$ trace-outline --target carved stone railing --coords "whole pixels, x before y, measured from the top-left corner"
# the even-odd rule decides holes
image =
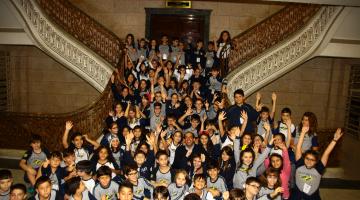
[[[85,14],[78,10],[70,9],[69,6],[59,6],[65,5],[67,1],[61,0],[46,1],[38,0],[12,0],[5,1],[24,22],[26,32],[32,37],[37,46],[52,57],[77,74],[99,91],[103,92],[114,69],[114,66],[118,65],[122,47],[121,42],[105,30],[93,20]],[[44,10],[40,7],[38,3],[44,6]],[[58,15],[52,14],[59,11]],[[72,17],[77,19],[69,19]],[[50,20],[49,14],[52,18]]]
[[[230,71],[235,69],[242,64],[259,55],[266,50],[280,42],[289,37],[295,32],[302,28],[320,8],[320,5],[302,4],[294,4],[287,6],[271,16],[262,21],[246,31],[238,35],[233,38],[233,46],[234,48],[231,52],[229,60],[229,67]]]
[[[36,0],[43,9],[46,14],[55,22],[68,33],[73,36],[106,60],[110,63],[115,67],[118,66],[120,59],[120,52],[123,48],[123,44],[119,38],[112,32],[108,30],[103,26],[95,20],[88,15],[72,4],[67,0]]]
[[[243,89],[246,95],[252,94],[254,92],[263,87],[270,82],[275,80],[287,72],[291,71],[295,67],[312,57],[317,48],[321,43],[328,30],[336,18],[343,9],[343,7],[329,6],[322,6],[316,14],[298,31],[290,37],[266,50],[252,59],[237,67],[227,76],[228,82],[228,92],[230,101],[233,101],[232,95],[235,90],[239,88]]]

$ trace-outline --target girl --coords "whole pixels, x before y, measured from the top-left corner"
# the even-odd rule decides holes
[[[237,164],[237,168],[233,179],[234,188],[244,188],[244,184],[247,178],[252,176],[253,177],[257,176],[256,175],[257,169],[264,161],[267,157],[270,151],[271,147],[267,147],[263,152],[263,153],[258,156],[258,158],[255,158],[255,153],[251,148],[247,148],[243,150],[240,151],[240,141],[239,136],[240,132],[241,131],[237,130],[235,136],[236,134],[236,138],[234,140],[234,150],[235,160]],[[269,144],[270,145],[274,144],[273,143],[273,139],[272,138]]]
[[[128,102],[126,110],[124,115],[127,119],[128,125],[132,130],[135,126],[139,126],[141,125],[140,120],[141,122],[141,117],[138,106],[131,106],[131,102]]]
[[[146,38],[141,38],[138,45],[138,57],[142,57],[141,56],[145,58],[146,58],[147,54],[146,56],[147,50],[147,43],[145,39]]]
[[[333,139],[327,147],[324,152],[320,160],[318,160],[318,153],[313,150],[308,150],[304,153],[304,157],[302,157],[302,148],[304,140],[306,134],[310,131],[308,126],[303,126],[300,135],[296,148],[295,154],[296,162],[296,170],[295,174],[296,186],[293,194],[295,199],[305,199],[320,200],[319,187],[322,176],[328,161],[329,156],[336,144],[343,134],[342,130],[339,127],[336,131]]]
[[[96,200],[96,199],[86,188],[80,177],[73,177],[67,181],[65,186],[66,188],[66,194],[68,194],[70,196],[69,200]]]
[[[175,175],[175,182],[170,184],[168,187],[168,188],[170,195],[170,199],[176,200],[177,199],[182,199],[185,195],[187,192],[189,188],[187,184],[186,184],[188,179],[188,175],[186,171],[182,169],[181,169],[177,171]]]
[[[303,127],[306,127],[308,131],[305,135],[302,147],[302,152],[304,152],[311,149],[312,150],[318,151],[320,149],[319,148],[316,131],[317,131],[317,119],[315,114],[311,112],[305,112],[302,117],[301,123],[300,123],[296,129],[296,134],[293,138],[293,147],[295,147],[299,140],[300,135],[300,131],[301,133]]]
[[[222,66],[224,67],[221,70],[221,75],[225,75],[228,71],[228,58],[230,54],[231,46],[231,37],[229,32],[225,30],[226,31],[222,31],[219,38],[216,43],[217,44],[215,47],[215,51],[217,51],[216,56],[224,62]]]
[[[291,172],[291,166],[289,157],[288,150],[284,142],[281,142],[283,143],[277,145],[282,151],[282,156],[276,153],[272,154],[271,155],[268,159],[266,159],[264,163],[266,168],[272,168],[278,170],[282,184],[283,191],[283,195],[282,195],[284,199],[289,199],[290,195],[289,187],[289,183]]]
[[[138,54],[135,42],[134,35],[132,34],[128,34],[126,37],[125,43],[127,52],[127,59],[130,59],[127,61],[131,61],[133,66],[135,66],[136,62],[138,58]]]
[[[263,185],[260,189],[257,199],[262,200],[272,199],[273,200],[280,200],[282,199],[280,194],[283,192],[283,188],[281,186],[281,181],[280,176],[278,170],[272,168],[268,168],[265,173],[263,179]]]
[[[114,106],[114,109],[109,112],[109,116],[107,117],[105,121],[108,127],[114,122],[115,122],[121,130],[121,126],[123,125],[125,121],[126,123],[126,118],[124,116],[124,112],[121,103],[117,102]]]
[[[170,164],[172,165],[174,161],[176,149],[182,144],[182,132],[180,131],[176,131],[171,137],[168,141],[169,146],[168,148],[170,152]]]
[[[155,39],[151,39],[149,45],[148,49],[147,50],[147,57],[151,59],[148,60],[153,61],[151,60],[156,59],[159,52],[159,49],[157,43]]]
[[[208,134],[203,132],[204,133],[201,133],[199,137],[200,139],[201,151],[205,156],[207,162],[211,160],[213,160],[218,157],[218,156],[217,152],[219,152],[220,151],[215,152],[215,147],[212,142]],[[217,150],[219,150],[218,148]]]
[[[110,141],[112,137],[118,137],[118,130],[119,132],[118,124],[116,122],[112,122],[108,127],[108,129],[106,133],[104,135],[100,143],[101,145],[105,146],[109,146]]]
[[[97,150],[92,159],[92,160],[95,164],[95,170],[93,171],[97,171],[101,166],[107,166],[111,169],[112,173],[112,178],[113,180],[116,176],[116,174],[120,174],[119,166],[116,163],[110,152],[109,148],[104,146],[100,146]]]
[[[190,177],[192,181],[195,174],[204,174],[206,173],[206,169],[204,169],[204,165],[203,163],[205,162],[205,158],[204,154],[194,154],[192,158],[191,167],[189,171],[189,177]]]
[[[118,137],[113,137],[110,141],[110,150],[115,161],[117,165],[120,169],[122,167],[124,151],[122,148],[121,150],[120,141]]]
[[[236,168],[236,163],[234,158],[234,154],[232,149],[230,146],[226,146],[222,148],[220,153],[221,157],[219,157],[220,174],[221,176],[225,178],[227,185],[228,189],[232,189],[233,188],[233,184],[232,183]]]

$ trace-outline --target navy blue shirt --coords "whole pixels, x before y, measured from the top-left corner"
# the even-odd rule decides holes
[[[256,121],[258,117],[259,113],[250,105],[246,103],[245,103],[240,106],[236,105],[234,105],[230,106],[226,111],[226,116],[228,120],[228,127],[239,126],[243,125],[240,119],[241,113],[243,110],[247,112],[248,118],[247,126],[246,127],[245,132],[254,132],[254,128],[252,123]]]

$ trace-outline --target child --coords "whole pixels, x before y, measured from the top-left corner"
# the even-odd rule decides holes
[[[54,190],[51,189],[52,187],[51,181],[49,177],[45,176],[42,176],[37,179],[35,184],[34,186],[36,191],[36,195],[33,197],[29,199],[32,200],[59,200],[63,198]]]
[[[208,84],[207,82],[208,87],[212,94],[214,94],[216,92],[221,92],[222,83],[222,79],[219,74],[220,74],[220,70],[219,68],[214,66],[214,67],[211,68],[211,75],[208,80]]]
[[[193,187],[189,189],[189,193],[195,193],[203,200],[212,200],[214,199],[212,194],[206,190],[206,176],[203,174],[197,174],[194,176],[193,183]]]
[[[91,140],[87,135],[82,135],[81,133],[77,132],[73,133],[71,140],[72,143],[69,146],[68,139],[69,133],[70,131],[73,127],[73,122],[71,121],[67,121],[65,125],[65,129],[64,134],[62,139],[62,143],[64,148],[70,148],[74,150],[75,154],[75,163],[76,163],[82,160],[89,160],[90,155],[93,151],[93,150],[98,148],[101,145],[95,141]],[[92,145],[93,146],[84,146],[84,139]]]
[[[198,66],[200,64],[201,67],[205,66],[206,59],[205,56],[204,44],[202,40],[198,40],[196,44],[196,50],[195,48],[192,52],[192,65],[194,66]]]
[[[175,154],[176,150],[182,143],[182,133],[181,131],[177,131],[170,137],[172,138],[168,140],[169,142],[167,143],[170,143],[168,148],[170,153],[170,164],[172,165],[174,162]]]
[[[214,198],[221,198],[221,197],[224,193],[228,193],[228,191],[226,183],[224,178],[220,176],[219,175],[220,170],[218,165],[216,164],[218,163],[210,162],[207,166],[207,171],[208,175],[207,180],[207,185],[208,191],[212,194]]]
[[[76,167],[75,160],[75,152],[73,150],[69,149],[65,149],[63,152],[63,161],[60,166],[66,169],[66,179],[64,177],[64,180],[68,179],[76,176],[76,172],[75,165]]]
[[[94,197],[98,200],[105,198],[108,200],[117,200],[117,197],[119,186],[117,183],[111,180],[112,173],[111,169],[107,166],[101,166],[97,171],[96,175],[97,177],[98,182],[95,187],[94,186],[93,193]]]
[[[116,136],[115,136],[111,138],[110,143],[110,150],[114,159],[118,167],[121,168],[123,162],[124,155],[124,151],[121,147],[119,138]]]
[[[22,169],[26,172],[24,178],[25,182],[30,182],[31,185],[35,185],[36,177],[38,169],[41,167],[42,163],[46,160],[49,155],[49,151],[46,149],[41,147],[41,136],[37,135],[32,135],[31,138],[30,143],[31,149],[26,152],[23,156],[19,164],[21,168]]]
[[[174,173],[173,169],[172,171],[169,165],[169,159],[168,155],[165,150],[161,150],[157,152],[156,157],[156,162],[158,166],[153,170],[152,179],[154,183],[153,184],[153,185],[160,186],[164,186],[166,187],[172,182],[174,174]]]
[[[66,170],[64,168],[60,167],[60,164],[62,160],[62,156],[61,152],[57,151],[55,151],[50,154],[49,159],[44,162],[42,166],[38,172],[37,178],[41,177],[42,176],[46,176],[50,178],[52,185],[52,189],[58,191],[62,194],[63,194],[63,190],[61,186],[64,180],[63,180],[66,174]]]
[[[3,169],[5,170],[0,170],[0,199],[4,200],[8,200],[10,197],[10,189],[13,182],[13,178],[11,172],[9,170]]]
[[[320,200],[319,185],[330,155],[336,144],[343,134],[342,130],[339,127],[336,131],[333,139],[327,147],[324,152],[320,160],[318,160],[318,153],[313,150],[308,150],[304,153],[304,157],[302,157],[302,147],[305,135],[309,131],[309,127],[304,126],[301,131],[298,143],[297,144],[295,153],[296,163],[296,170],[295,175],[296,185],[295,190],[293,194],[294,199],[305,199]]]
[[[205,55],[206,59],[205,74],[205,76],[208,76],[209,73],[214,64],[215,58],[216,58],[215,55],[216,54],[214,48],[214,43],[213,41],[209,41],[208,43],[208,47]]]
[[[95,181],[93,178],[92,173],[93,165],[91,161],[87,160],[82,160],[84,161],[79,161],[76,166],[76,172],[77,176],[79,176],[87,189],[90,193],[92,193],[95,186]]]
[[[269,146],[256,158],[255,153],[251,148],[247,148],[241,151],[241,154],[240,151],[240,144],[239,137],[237,132],[237,139],[235,139],[234,144],[234,150],[235,160],[238,166],[233,180],[233,184],[234,188],[238,188],[242,189],[244,188],[244,184],[247,178],[252,176],[253,177],[257,176],[256,175],[257,169],[264,161],[267,158],[273,143],[273,139],[269,142]]]
[[[263,179],[263,185],[260,189],[258,196],[258,199],[262,199],[265,200],[269,199],[276,200],[281,200],[282,198],[280,194],[283,193],[283,188],[281,187],[281,183],[279,171],[273,168],[268,168],[265,173]]]
[[[124,170],[126,179],[133,185],[133,189],[134,193],[133,199],[138,200],[146,199],[150,199],[152,195],[153,191],[153,187],[145,178],[141,177],[138,176],[137,166],[135,165],[130,165],[124,168],[126,169]]]
[[[276,100],[277,98],[276,93],[273,92],[272,95],[272,108],[271,113],[268,107],[264,106],[260,103],[261,98],[261,94],[258,92],[256,95],[256,108],[260,113],[258,118],[256,122],[257,126],[257,134],[261,135],[264,139],[270,139],[265,137],[266,135],[266,128],[263,126],[266,124],[272,125],[274,120],[275,111],[276,105]]]
[[[188,190],[189,189],[187,184],[188,176],[187,172],[184,170],[181,169],[177,171],[175,175],[175,182],[171,183],[168,187],[168,188],[170,195],[171,198],[169,199],[181,199],[184,197]]]
[[[97,170],[102,166],[107,166],[111,169],[112,173],[111,175],[113,179],[117,176],[115,175],[120,173],[119,166],[118,167],[108,148],[103,146],[101,146],[97,149],[97,153],[93,156],[92,160],[96,162],[95,169],[96,170]]]
[[[236,167],[236,163],[234,158],[234,154],[232,148],[228,146],[226,146],[221,149],[219,160],[218,160],[220,168],[220,176],[224,177],[227,184],[227,188],[232,189],[233,187],[233,180],[232,182],[235,173]]]
[[[107,146],[107,148],[110,144],[110,140],[114,137],[118,137],[119,131],[119,127],[117,123],[116,122],[112,122],[108,127],[108,132],[104,134],[104,135],[101,140],[100,144],[103,146]],[[126,126],[124,126],[122,130],[124,130],[125,127],[128,127]]]
[[[10,200],[25,200],[27,199],[26,190],[26,186],[23,184],[14,184],[16,185],[12,185],[10,189]]]
[[[280,121],[276,124],[274,124],[274,129],[275,127],[274,133],[282,133],[285,137],[286,142],[286,146],[288,146],[289,148],[292,133],[295,131],[295,126],[296,125],[292,124],[291,117],[291,110],[288,108],[286,107],[282,109],[281,114],[281,121]]]
[[[131,183],[126,181],[120,185],[118,192],[118,199],[121,200],[133,200],[133,187]]]
[[[179,120],[179,124],[183,126],[183,132],[190,132],[194,134],[195,138],[198,138],[199,127],[200,123],[200,116],[196,114],[192,114],[195,112],[191,109],[188,109],[185,113]],[[190,125],[185,123],[185,119],[189,117],[190,119]]]
[[[159,186],[154,189],[153,199],[156,200],[169,200],[170,195],[168,189],[164,186]]]
[[[251,200],[255,199],[259,192],[260,186],[260,181],[255,177],[248,177],[246,180],[244,189],[245,195],[245,199],[250,200]]]
[[[69,200],[96,200],[94,196],[88,191],[83,182],[82,182],[80,177],[74,177],[66,181],[66,195],[67,193],[70,197]]]

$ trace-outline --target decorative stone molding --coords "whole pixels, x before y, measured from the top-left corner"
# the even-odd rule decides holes
[[[250,95],[267,84],[293,69],[295,67],[309,59],[321,43],[326,33],[338,15],[343,9],[343,7],[331,6],[323,6],[309,22],[299,31],[291,37],[276,45],[268,49],[262,54],[239,66],[235,69],[227,76],[228,84],[228,95],[232,104],[233,102],[233,92],[239,88],[243,89],[246,95]]]
[[[103,92],[114,69],[113,66],[83,44],[79,42],[73,37],[64,31],[51,21],[45,13],[44,13],[35,0],[11,0],[9,4],[19,15],[25,23],[26,28],[25,29],[28,34],[33,38],[39,48],[80,76],[100,92]]]

